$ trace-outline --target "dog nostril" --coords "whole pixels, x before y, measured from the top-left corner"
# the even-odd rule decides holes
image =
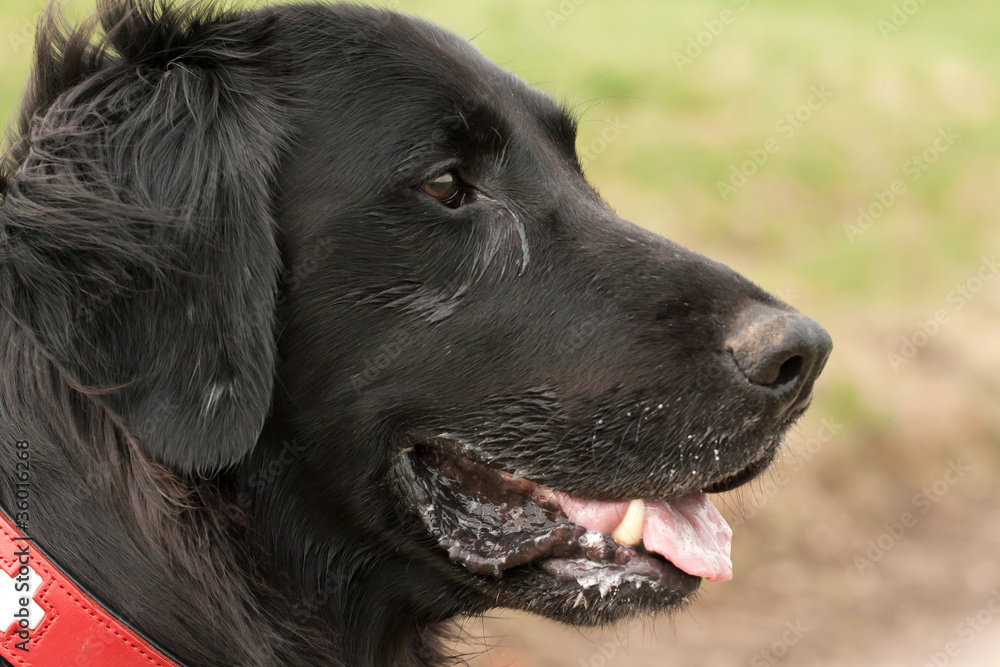
[[[804,364],[803,356],[795,355],[780,365],[776,379],[770,385],[775,386],[779,386],[793,381],[800,373]]]
[[[784,391],[811,385],[822,369],[832,347],[832,343],[828,334],[819,324],[801,314],[782,310],[761,304],[756,304],[741,314],[735,332],[727,339],[726,344],[741,372],[751,384],[774,391]]]
[[[799,376],[805,364],[803,356],[794,352],[784,349],[781,344],[772,346],[756,345],[733,349],[733,353],[739,367],[747,379],[754,385],[777,389],[793,383]]]

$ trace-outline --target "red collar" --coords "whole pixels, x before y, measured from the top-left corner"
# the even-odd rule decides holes
[[[0,630],[0,655],[12,665],[23,667],[66,667],[72,665],[131,667],[179,667],[173,661],[107,611],[63,572],[15,527],[5,512],[0,511],[0,626],[9,623]]]

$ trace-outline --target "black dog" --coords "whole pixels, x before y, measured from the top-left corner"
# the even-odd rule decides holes
[[[238,12],[163,7],[152,0],[106,0],[94,26],[67,31],[51,15],[40,28],[38,57],[0,181],[0,429],[3,505],[10,514],[18,501],[12,469],[21,446],[31,453],[29,533],[57,564],[128,625],[187,665],[423,665],[440,663],[439,640],[453,617],[505,605],[578,625],[675,608],[690,598],[702,578],[728,578],[728,531],[703,494],[741,486],[770,465],[786,429],[804,412],[831,346],[827,332],[727,268],[620,219],[587,184],[574,151],[575,122],[551,100],[485,59],[466,41],[417,19],[351,6],[302,5]]]

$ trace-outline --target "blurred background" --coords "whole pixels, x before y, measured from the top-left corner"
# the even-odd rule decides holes
[[[471,39],[488,56],[565,103],[581,118],[579,148],[589,179],[622,216],[730,265],[826,326],[835,341],[835,351],[817,387],[814,405],[792,434],[777,467],[752,485],[717,502],[734,526],[734,581],[704,585],[695,603],[677,615],[598,630],[580,630],[503,611],[465,622],[456,648],[474,667],[761,666],[996,667],[1000,660],[1000,262],[1000,5],[982,0],[841,0],[835,3],[812,0],[615,0],[388,0],[384,5],[443,24]],[[4,110],[14,109],[29,66],[34,19],[43,4],[34,0],[0,0],[0,99]],[[73,1],[70,13],[89,11],[93,3]]]

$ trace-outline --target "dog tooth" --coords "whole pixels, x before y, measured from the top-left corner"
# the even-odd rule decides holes
[[[546,501],[556,504],[559,504],[555,494],[553,490],[547,487],[541,486],[543,487],[538,487],[535,491],[536,496],[540,499]]]
[[[615,529],[612,534],[612,538],[619,543],[631,546],[638,544],[642,538],[645,516],[645,509],[643,500],[637,499],[631,501],[624,517],[621,522]]]

